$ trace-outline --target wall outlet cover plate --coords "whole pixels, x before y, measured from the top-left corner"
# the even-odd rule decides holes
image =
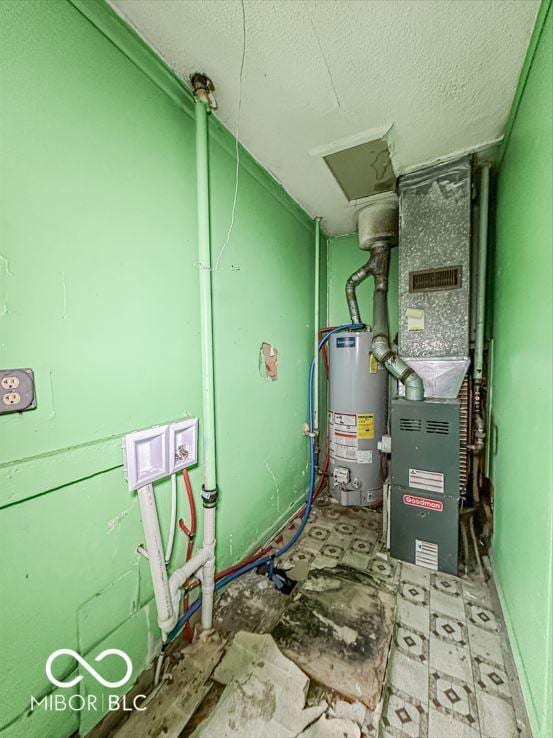
[[[36,408],[36,402],[34,376],[32,369],[28,368],[22,369],[0,369],[0,414],[21,412]]]

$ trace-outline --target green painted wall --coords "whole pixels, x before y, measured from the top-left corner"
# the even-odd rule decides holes
[[[337,325],[350,322],[350,318],[345,297],[345,284],[349,276],[368,260],[369,254],[359,249],[357,233],[330,239],[328,255],[328,325]],[[388,302],[390,337],[394,337],[398,329],[398,249],[394,248],[391,252],[389,275],[389,293]],[[372,318],[373,278],[369,278],[360,285],[357,291],[358,300],[362,319],[370,325]]]
[[[100,648],[122,648],[133,658],[135,678],[151,659],[158,634],[148,566],[135,552],[143,537],[136,496],[127,491],[121,464],[120,436],[130,430],[201,413],[196,236],[193,105],[177,81],[105,6],[89,1],[83,8],[105,26],[100,32],[75,5],[59,0],[0,3],[1,122],[0,263],[0,367],[33,367],[37,382],[38,409],[0,418],[1,664],[0,723],[2,738],[62,737],[77,729],[86,732],[102,713],[29,711],[31,695],[41,697],[51,689],[44,672],[45,659],[55,648],[75,648],[89,661]],[[214,304],[218,461],[221,501],[218,511],[218,567],[229,565],[262,541],[291,514],[306,492],[308,446],[302,431],[307,412],[306,380],[312,349],[314,264],[313,223],[271,178],[243,151],[236,224],[219,272],[214,274]],[[230,216],[234,182],[234,139],[212,117],[210,124],[212,227],[215,253],[223,243]],[[273,383],[261,377],[258,366],[261,341],[272,342],[279,351],[279,380]],[[165,536],[169,510],[168,484],[156,488]],[[179,535],[172,566],[183,564],[185,539]],[[196,468],[191,477],[198,497],[202,477]],[[97,690],[86,677],[79,687],[87,693]],[[118,37],[125,54],[109,39]],[[179,515],[187,516],[181,495]],[[68,675],[75,662],[66,661]]]
[[[493,555],[496,573],[513,648],[535,736],[545,738],[553,737],[553,482],[552,459],[553,373],[552,368],[553,294],[553,95],[552,13],[550,7],[522,90],[499,172],[497,195],[495,264],[493,285],[494,301],[493,421],[495,429],[495,454],[492,458],[492,476],[495,492]]]

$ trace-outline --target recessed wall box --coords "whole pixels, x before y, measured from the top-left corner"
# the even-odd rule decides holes
[[[130,492],[139,488],[169,475],[169,456],[168,452],[169,438],[169,425],[164,425],[127,434],[124,438],[124,456],[125,470]]]
[[[170,473],[174,473],[197,463],[197,456],[198,418],[188,418],[174,423],[169,426],[169,465]]]
[[[124,436],[123,443],[125,473],[130,492],[197,463],[197,442],[198,418],[187,418],[173,423],[133,432]]]

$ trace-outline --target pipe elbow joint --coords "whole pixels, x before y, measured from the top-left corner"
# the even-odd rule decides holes
[[[404,379],[405,393],[406,400],[419,401],[424,400],[424,387],[422,378],[411,369],[409,373]]]

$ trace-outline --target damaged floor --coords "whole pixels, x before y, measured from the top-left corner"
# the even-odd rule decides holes
[[[266,577],[251,573],[234,582],[216,603],[215,632],[182,649],[167,665],[163,683],[150,700],[146,711],[133,714],[116,733],[117,737],[212,738],[361,738],[515,738],[529,736],[522,711],[514,712],[520,698],[503,624],[492,590],[484,583],[437,573],[391,559],[383,546],[381,514],[362,508],[344,508],[326,496],[316,502],[309,524],[299,542],[279,563],[298,584],[289,596],[279,594]],[[288,528],[284,540],[294,532]]]

